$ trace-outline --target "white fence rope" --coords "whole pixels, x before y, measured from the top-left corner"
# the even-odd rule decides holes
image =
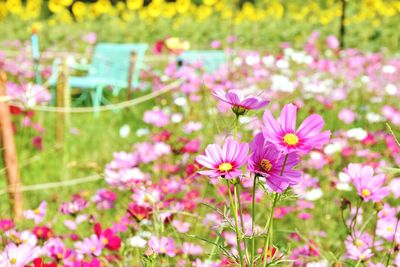
[[[76,185],[91,182],[93,182],[104,178],[98,174],[93,175],[80,178],[64,181],[48,183],[39,184],[33,185],[21,186],[19,192],[33,191],[44,190],[44,189],[57,188]],[[8,190],[4,189],[0,191],[0,195],[3,195],[10,192],[13,193],[17,191],[17,190],[9,188]]]
[[[158,90],[148,94],[131,100],[120,102],[115,104],[111,104],[94,108],[95,107],[61,107],[39,106],[27,107],[19,103],[12,103],[12,98],[7,96],[3,97],[0,97],[0,102],[4,102],[8,101],[12,104],[17,106],[21,108],[37,111],[51,112],[64,113],[78,113],[101,112],[122,109],[131,107],[141,103],[145,102],[170,91],[181,85],[184,81],[184,79],[179,79],[169,84]]]

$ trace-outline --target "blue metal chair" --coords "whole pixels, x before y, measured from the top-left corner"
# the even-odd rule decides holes
[[[40,61],[40,56],[39,39],[38,35],[36,33],[32,33],[31,38],[31,50],[34,68],[35,78],[35,83],[40,84],[42,83],[39,61]]]
[[[143,62],[145,53],[148,48],[148,45],[143,43],[135,44],[126,44],[100,43],[95,48],[91,63],[88,69],[88,76],[70,76],[68,79],[69,86],[72,88],[79,88],[83,91],[81,96],[83,99],[90,95],[94,108],[96,108],[103,104],[108,102],[103,96],[103,89],[111,86],[114,96],[118,95],[121,89],[127,88],[128,91],[131,88],[137,88],[139,84],[139,76],[140,70],[143,66]],[[57,83],[58,70],[59,60],[54,62],[53,67],[53,74],[49,81],[49,85],[54,87]],[[131,57],[131,53],[136,53],[136,60],[131,81],[131,85],[128,85],[128,80]]]
[[[183,64],[190,63],[190,64],[197,63],[199,62],[203,64],[203,68],[204,68],[206,72],[211,73],[218,69],[220,66],[228,61],[228,57],[227,56],[223,51],[211,50],[189,50],[191,51],[186,51],[182,53],[182,54],[178,56],[177,60],[182,62]]]

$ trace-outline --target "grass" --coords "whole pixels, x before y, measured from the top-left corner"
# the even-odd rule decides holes
[[[105,164],[111,160],[113,151],[128,150],[131,144],[137,142],[136,130],[145,126],[143,122],[143,112],[153,105],[152,100],[133,107],[116,112],[112,111],[103,112],[96,116],[92,113],[71,113],[69,121],[65,126],[63,147],[57,147],[55,135],[56,114],[49,112],[36,112],[34,119],[44,127],[43,143],[44,149],[40,151],[32,147],[31,140],[35,135],[32,129],[22,128],[15,134],[15,139],[22,181],[23,185],[31,185],[69,180],[89,176],[96,174],[102,175]],[[43,200],[51,200],[49,204],[55,206],[48,210],[57,210],[60,203],[70,199],[71,194],[81,191],[87,191],[92,192],[104,186],[105,180],[101,179],[96,181],[74,186],[26,192],[24,194],[25,200],[24,207],[29,208],[36,207]],[[3,193],[0,197],[1,216],[9,217],[8,195]],[[125,139],[120,136],[119,129],[125,125],[129,125],[130,133]],[[0,175],[0,191],[6,188],[6,182],[5,170],[2,169]],[[79,133],[73,135],[75,131]]]

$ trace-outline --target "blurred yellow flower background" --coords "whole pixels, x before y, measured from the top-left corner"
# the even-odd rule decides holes
[[[84,20],[93,20],[101,16],[111,16],[124,21],[129,21],[137,17],[146,22],[150,22],[154,19],[160,17],[174,19],[184,16],[199,21],[215,16],[223,20],[232,20],[235,24],[244,21],[262,21],[266,20],[277,21],[288,18],[297,21],[306,20],[311,23],[318,23],[324,25],[330,24],[341,16],[341,6],[340,1],[331,0],[321,1],[301,1],[267,0],[241,1],[241,7],[232,0],[204,0],[200,1],[182,0],[171,1],[157,0],[148,1],[140,0],[127,0],[123,1],[99,0],[93,3],[73,0],[51,0],[47,1],[39,0],[8,0],[0,2],[0,20],[10,16],[17,16],[22,20],[35,20],[40,19],[47,15],[50,17],[48,25],[53,25],[60,21],[64,23],[71,23]],[[376,0],[347,0],[348,5],[356,5],[351,15],[346,20],[346,24],[357,24],[369,20],[377,27],[384,18],[398,16],[400,12],[400,1]]]

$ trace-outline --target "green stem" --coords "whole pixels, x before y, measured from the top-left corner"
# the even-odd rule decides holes
[[[217,235],[217,237],[215,241],[215,244],[218,244],[216,245],[214,245],[210,254],[208,258],[209,261],[211,261],[215,252],[215,251],[220,240],[220,236],[223,230],[222,226],[220,232],[219,230],[219,235]]]
[[[245,233],[244,223],[243,216],[240,194],[240,187],[239,189],[240,181],[238,177],[237,179],[234,186],[234,197],[236,202],[236,206],[238,210],[242,233]],[[244,243],[246,255],[245,255],[248,262],[248,252],[246,247],[246,243],[244,240]]]
[[[238,139],[237,138],[237,134],[239,125],[239,115],[236,115],[235,121],[234,132],[234,140]]]
[[[239,223],[237,214],[237,210],[231,193],[229,181],[227,179],[228,192],[231,208],[232,214],[234,218],[235,222],[235,230],[236,234],[237,246],[239,256],[240,264],[241,267],[244,267],[243,255],[241,247],[240,236],[239,237],[240,232],[239,227]]]
[[[344,225],[348,234],[351,234],[351,231],[347,224],[345,219],[344,216],[344,211],[342,208],[341,213],[341,218]]]
[[[357,203],[356,211],[355,215],[352,220],[350,224],[350,226],[351,234],[353,235],[355,231],[355,227],[357,223],[357,220],[356,220],[358,216],[359,211],[361,206],[362,200],[362,199],[361,197]],[[356,237],[354,236],[353,236],[354,238]]]
[[[273,202],[269,219],[266,226],[267,226],[267,235],[264,246],[264,267],[268,266],[267,265],[267,259],[269,247],[270,243],[272,239],[272,226],[274,210],[275,207],[278,199],[278,193],[275,193],[274,196]],[[285,168],[288,158],[288,154],[286,154],[284,160],[280,174],[280,176],[282,176],[284,172]]]
[[[252,225],[252,236],[251,255],[251,266],[254,267],[255,242],[255,238],[254,234],[255,234],[254,230],[255,226],[255,197],[256,187],[258,176],[256,175],[255,174],[253,182],[252,195],[251,211]]]
[[[395,229],[393,238],[392,239],[392,240],[389,253],[388,254],[386,262],[385,267],[388,267],[390,262],[392,251],[394,247],[394,245],[396,234],[397,231],[400,218],[397,219],[397,220]]]
[[[379,216],[378,218],[379,214],[379,211],[376,211],[376,217],[374,230],[373,235],[373,239],[372,243],[373,247],[375,246],[376,234],[377,227]]]
[[[278,199],[278,193],[274,193],[274,197],[269,218],[265,228],[267,228],[267,235],[264,246],[264,262],[265,260],[264,267],[268,266],[267,265],[267,259],[270,242],[271,237],[272,225],[274,210],[275,207]]]

